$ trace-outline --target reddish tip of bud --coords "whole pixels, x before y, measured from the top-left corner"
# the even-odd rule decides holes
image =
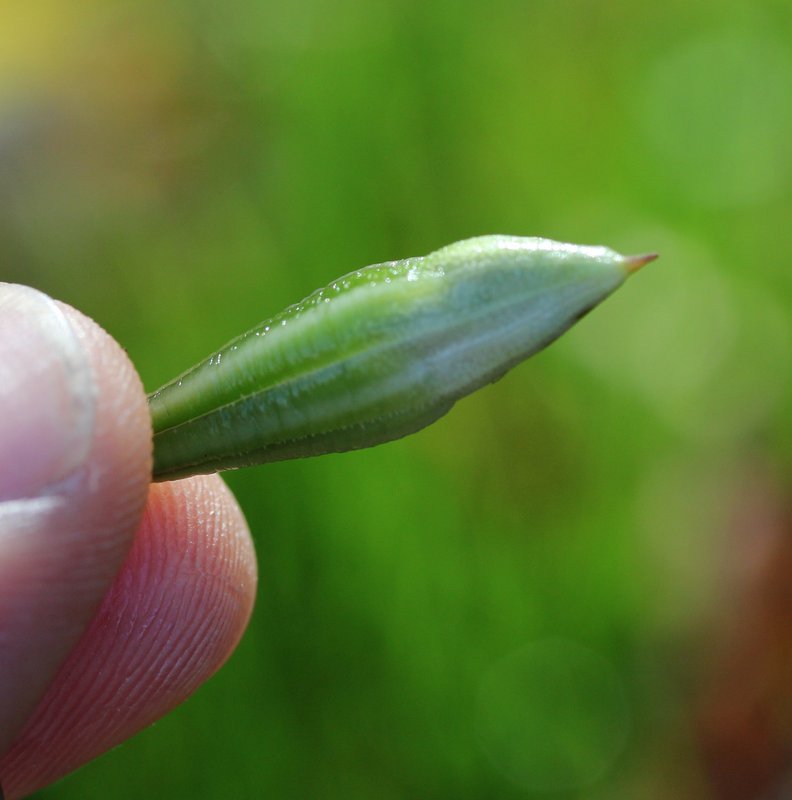
[[[624,264],[626,271],[630,274],[636,272],[646,264],[657,259],[660,255],[656,253],[650,253],[625,257]]]

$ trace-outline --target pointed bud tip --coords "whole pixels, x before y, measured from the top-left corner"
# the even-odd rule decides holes
[[[638,271],[646,264],[655,260],[659,257],[659,253],[649,253],[624,257],[624,266],[629,275]]]

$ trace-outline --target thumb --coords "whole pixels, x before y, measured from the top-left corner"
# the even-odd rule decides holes
[[[119,346],[95,324],[74,310],[28,287],[0,283],[0,755],[9,747],[67,654],[82,633],[123,560],[143,511],[150,477],[150,423],[143,389],[131,364]]]

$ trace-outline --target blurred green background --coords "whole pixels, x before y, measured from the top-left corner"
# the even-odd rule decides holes
[[[248,634],[227,666],[177,712],[39,796],[43,798],[403,798],[504,799],[789,798],[792,794],[792,627],[790,487],[792,449],[792,9],[788,0],[612,0],[293,0],[287,4],[241,0],[12,2],[0,14],[0,279],[34,285],[93,316],[126,347],[151,390],[228,339],[340,274],[373,262],[419,255],[458,239],[485,233],[537,235],[663,256],[546,352],[468,400],[426,432],[374,450],[264,467],[227,475],[253,529],[262,568],[258,603]]]

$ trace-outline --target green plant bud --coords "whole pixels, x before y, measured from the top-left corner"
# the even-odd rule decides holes
[[[454,243],[426,256],[374,265],[346,275],[248,331],[149,396],[154,432],[154,480],[166,480],[278,460],[358,449],[396,439],[423,428],[447,412],[458,399],[500,377],[512,367],[546,346],[617,288],[627,277],[655,255],[626,257],[604,247],[575,246],[538,238],[486,236]]]

